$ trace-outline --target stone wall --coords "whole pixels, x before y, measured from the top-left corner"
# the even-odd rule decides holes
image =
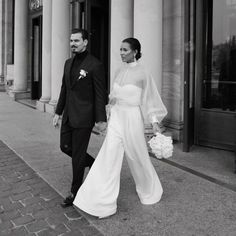
[[[168,110],[168,114],[166,118],[164,123],[172,133],[173,138],[177,140],[182,140],[183,116],[183,70],[184,66],[183,53],[184,34],[183,9],[183,0],[164,0],[163,3],[163,73],[162,90],[162,94],[163,100]]]

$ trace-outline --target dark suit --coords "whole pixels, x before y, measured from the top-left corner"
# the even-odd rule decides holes
[[[61,134],[60,147],[63,152],[72,157],[72,163],[73,177],[71,189],[72,194],[76,194],[83,181],[84,170],[86,166],[92,167],[91,166],[94,160],[91,156],[86,153],[92,129],[95,122],[106,121],[106,116],[105,107],[107,99],[107,94],[105,88],[105,76],[104,69],[100,61],[91,55],[86,51],[72,58],[68,59],[65,63],[61,89],[59,98],[55,113],[59,115],[63,114],[61,129]],[[81,69],[87,72],[86,77],[79,79]]]

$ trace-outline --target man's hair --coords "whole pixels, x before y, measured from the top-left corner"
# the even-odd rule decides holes
[[[72,34],[81,33],[83,41],[84,40],[86,40],[84,39],[88,40],[88,31],[84,29],[76,28],[72,30],[71,33]]]

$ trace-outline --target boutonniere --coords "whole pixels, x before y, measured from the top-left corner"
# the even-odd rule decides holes
[[[80,74],[77,80],[77,81],[83,78],[85,78],[88,73],[88,72],[82,69],[80,70]]]

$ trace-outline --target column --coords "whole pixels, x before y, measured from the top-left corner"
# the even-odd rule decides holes
[[[15,19],[14,24],[15,22],[14,38],[15,36],[14,43],[14,85],[13,92],[26,92],[27,88],[27,66],[28,56],[27,52],[28,47],[27,42],[28,42],[27,31],[28,23],[27,25],[28,13],[28,0],[16,0],[15,3]]]
[[[56,105],[58,99],[61,86],[62,79],[65,60],[69,58],[70,52],[69,42],[70,36],[70,29],[69,25],[70,19],[69,20],[70,14],[69,16],[70,10],[70,2],[67,0],[52,0],[52,28],[51,37],[52,41],[51,66],[51,81],[52,79],[51,88],[51,97],[50,104],[54,106]]]
[[[4,52],[3,47],[4,42],[3,37],[4,39],[3,26],[4,22],[3,21],[3,0],[0,0],[0,92],[3,88],[4,84],[4,75],[3,66],[4,62],[3,60],[4,56]]]
[[[43,3],[43,24],[42,45],[42,95],[40,99],[41,102],[45,103],[50,101],[51,93],[51,52],[52,48],[51,46],[52,40],[52,34],[51,36],[52,28],[52,0],[44,0]]]
[[[162,4],[162,0],[134,0],[134,36],[140,41],[142,48],[142,52],[143,52],[141,60],[146,67],[152,74],[157,84],[159,92],[161,92],[162,84],[162,13],[163,9]]]
[[[111,17],[110,22],[111,22],[110,33],[110,44],[111,42],[110,49],[111,47],[110,54],[110,76],[111,80],[113,79],[114,75],[114,73],[117,68],[121,63],[120,52],[119,48],[120,50],[121,41],[126,38],[129,37],[133,37],[133,0],[111,0],[111,5],[110,10],[111,8],[111,14],[110,12]]]

